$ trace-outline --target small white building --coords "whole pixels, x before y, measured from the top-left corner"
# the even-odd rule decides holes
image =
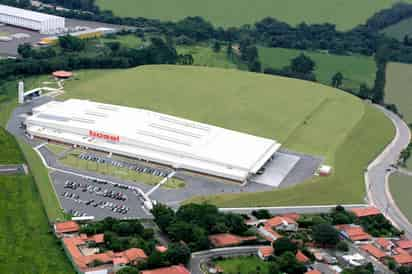
[[[38,31],[45,34],[50,33],[55,33],[64,29],[65,27],[65,18],[44,13],[36,12],[28,10],[13,7],[0,4],[0,23],[2,23],[19,27]]]

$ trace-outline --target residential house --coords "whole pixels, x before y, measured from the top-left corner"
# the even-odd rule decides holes
[[[173,266],[160,268],[156,269],[148,270],[141,271],[141,274],[190,274],[190,271],[182,265],[175,265]]]
[[[356,217],[361,218],[369,216],[374,216],[382,214],[380,213],[382,212],[378,209],[374,207],[366,207],[362,208],[354,208],[350,210],[355,214]]]
[[[365,251],[378,260],[382,260],[385,257],[387,257],[387,255],[385,252],[371,244],[366,244],[361,246],[361,249]]]
[[[214,247],[221,247],[236,246],[242,244],[246,242],[253,241],[257,240],[257,237],[253,236],[245,237],[243,237],[228,233],[220,233],[222,234],[209,235],[209,240]]]
[[[394,244],[390,240],[380,237],[381,238],[376,238],[374,242],[377,247],[380,248],[385,251],[391,251],[394,246]]]
[[[64,222],[57,222],[54,224],[54,228],[55,234],[59,237],[61,237],[66,234],[70,234],[79,232],[80,228],[80,227],[76,222],[72,221],[68,221]]]
[[[361,226],[354,225],[350,225],[344,224],[346,225],[336,225],[335,228],[340,232],[343,237],[352,241],[352,242],[356,242],[369,241],[372,239],[371,235],[365,232]]]

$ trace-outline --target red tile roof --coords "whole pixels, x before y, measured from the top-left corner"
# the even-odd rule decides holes
[[[64,222],[54,223],[54,228],[56,233],[69,233],[78,232],[80,228],[78,224],[76,222],[72,221],[68,221]]]
[[[147,259],[147,256],[143,250],[138,248],[133,248],[126,250],[122,252],[126,258],[130,261],[143,260]]]
[[[408,254],[398,254],[400,255],[395,255],[392,257],[395,261],[397,263],[401,265],[410,264],[412,264],[412,256]]]
[[[263,246],[265,247],[260,247],[259,249],[260,253],[262,256],[262,257],[266,258],[272,255],[273,255],[274,249],[272,246]]]
[[[397,246],[398,246],[403,249],[411,249],[412,247],[412,240],[401,240],[396,242]]]
[[[300,218],[300,215],[297,213],[290,213],[286,214],[283,214],[282,216],[293,220],[296,221]]]
[[[322,274],[320,271],[316,270],[311,270],[305,273],[306,274]]]
[[[141,274],[190,274],[189,270],[187,270],[184,266],[180,265],[176,265],[174,266],[166,267],[150,270],[141,271]]]
[[[364,208],[354,208],[350,210],[359,218],[365,217],[368,216],[380,215],[381,214],[380,210],[374,207],[368,207]]]
[[[297,224],[295,220],[291,219],[290,217],[276,216],[272,218],[267,220],[266,225],[269,225],[273,227],[276,227],[283,224]]]
[[[104,243],[104,234],[94,234],[96,235],[91,235],[93,236],[89,237],[88,238],[89,241],[93,241],[98,244],[100,243]]]
[[[209,239],[213,246],[217,247],[221,247],[232,246],[238,245],[246,241],[249,241],[256,240],[255,236],[246,237],[242,237],[228,233],[222,233],[220,234],[211,235],[210,234]]]
[[[338,230],[342,231],[349,239],[353,241],[357,241],[368,240],[372,238],[369,234],[364,231],[362,227],[358,226],[344,225],[337,225],[339,226],[335,226]]]
[[[165,246],[160,245],[156,245],[155,248],[158,252],[163,253],[167,251],[169,249]]]
[[[364,250],[374,257],[378,259],[380,259],[387,256],[385,252],[384,252],[380,249],[376,247],[371,244],[365,244],[367,245],[362,245],[361,248],[362,249]]]
[[[305,255],[299,250],[298,250],[296,254],[296,258],[299,262],[303,263],[307,263],[309,260],[309,258]]]
[[[397,247],[393,249],[395,250],[394,251],[398,254],[404,254],[409,255],[409,252],[401,248]]]
[[[392,244],[392,242],[384,238],[378,238],[376,239],[375,240],[375,241],[378,245],[384,249],[389,249]]]

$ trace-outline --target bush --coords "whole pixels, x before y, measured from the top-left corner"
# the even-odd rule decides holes
[[[349,251],[349,247],[347,243],[345,241],[341,241],[336,245],[336,249],[340,251],[345,252]]]
[[[282,237],[273,242],[274,251],[275,255],[279,256],[286,252],[291,252],[294,254],[296,254],[297,250],[298,249],[296,244],[292,242],[289,238],[285,237]]]
[[[253,210],[251,213],[252,215],[258,219],[267,219],[271,218],[271,215],[268,210],[264,209],[259,209],[261,210]]]

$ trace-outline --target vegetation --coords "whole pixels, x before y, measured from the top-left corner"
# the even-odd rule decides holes
[[[275,240],[272,244],[273,244],[274,252],[276,256],[279,256],[285,253],[286,252],[290,252],[294,254],[296,254],[296,253],[298,249],[297,245],[293,242],[287,237],[282,237],[280,238]]]
[[[208,235],[220,233],[231,233],[241,235],[247,232],[248,228],[244,221],[243,217],[237,214],[229,213],[220,213],[216,206],[205,204],[200,205],[194,204],[189,204],[181,206],[176,213],[170,208],[162,204],[154,205],[152,212],[155,218],[155,221],[161,230],[168,235],[169,238],[175,242],[183,241],[190,247],[192,251],[207,249],[209,245]]]
[[[365,231],[375,237],[396,237],[400,236],[401,232],[394,227],[383,215],[384,214],[378,214],[380,215],[368,216],[364,217],[360,219],[359,219],[358,223],[365,229]]]
[[[261,209],[257,210],[253,210],[251,213],[252,215],[258,219],[267,219],[271,218],[271,215],[268,210],[264,209]]]
[[[399,112],[407,123],[412,123],[412,93],[408,91],[412,83],[412,65],[403,64],[397,63],[390,63],[387,65],[386,78],[385,97],[385,101],[390,104],[395,104]]]
[[[352,89],[356,92],[362,83],[364,83],[369,86],[372,86],[375,76],[376,66],[373,58],[364,56],[342,56],[318,52],[304,51],[289,49],[262,47],[258,47],[259,58],[262,62],[263,68],[270,68],[279,69],[289,64],[291,59],[297,56],[302,52],[313,60],[316,64],[314,72],[317,80],[322,83],[327,85],[331,85],[331,81],[334,75],[339,72],[343,75],[343,79],[342,83],[339,87],[346,89]]]
[[[46,146],[47,149],[55,155],[57,156],[70,148],[70,147],[64,145],[51,143],[48,143]]]
[[[335,246],[338,244],[339,240],[339,233],[332,225],[325,223],[321,224],[317,224],[312,227],[313,235],[312,235],[315,242],[323,246]]]
[[[411,28],[412,24],[412,18],[408,18],[401,21],[396,24],[391,25],[381,31],[384,35],[398,40],[399,41],[404,41],[406,36],[407,37],[412,37],[412,32]]]
[[[0,165],[7,164],[19,164],[24,162],[24,159],[19,148],[15,139],[12,135],[7,132],[4,128],[0,127],[0,145],[1,149],[0,158]]]
[[[118,167],[108,164],[101,163],[80,159],[79,156],[82,152],[81,150],[74,150],[69,152],[63,157],[58,160],[63,164],[78,169],[85,170],[115,177],[125,180],[133,182],[137,182],[142,183],[149,185],[156,185],[165,177],[156,176],[151,174],[140,172],[123,167]],[[180,188],[185,186],[185,181],[175,178],[170,178],[162,187],[171,189]]]
[[[395,173],[390,176],[389,185],[390,191],[397,205],[404,215],[412,222],[412,205],[410,201],[410,194],[412,190],[412,177],[399,173]]]
[[[237,257],[233,258],[221,259],[214,261],[216,265],[223,269],[224,273],[233,274],[246,274],[253,273],[257,272],[263,274],[270,274],[269,270],[270,266],[270,262],[265,262],[256,256],[249,256],[247,257]]]
[[[178,53],[183,55],[186,54],[190,54],[194,60],[193,65],[200,66],[214,67],[225,68],[237,68],[236,64],[229,58],[223,50],[215,51],[211,48],[206,46],[178,46],[177,49]]]
[[[303,22],[312,23],[329,23],[336,24],[339,29],[349,29],[363,23],[373,14],[383,8],[389,7],[394,1],[386,0],[378,0],[371,3],[360,3],[353,0],[342,2],[335,0],[330,1],[316,0],[309,3],[303,3],[299,0],[283,1],[277,1],[263,0],[253,6],[253,10],[250,9],[249,2],[244,0],[238,1],[229,1],[221,2],[217,1],[209,2],[183,0],[185,1],[170,1],[166,3],[162,1],[156,0],[151,2],[126,0],[119,4],[112,0],[96,0],[99,7],[104,10],[112,10],[114,14],[126,17],[141,17],[158,19],[166,21],[169,20],[178,20],[188,16],[201,16],[219,26],[240,26],[244,24],[251,24],[265,17],[272,16],[293,25]]]

